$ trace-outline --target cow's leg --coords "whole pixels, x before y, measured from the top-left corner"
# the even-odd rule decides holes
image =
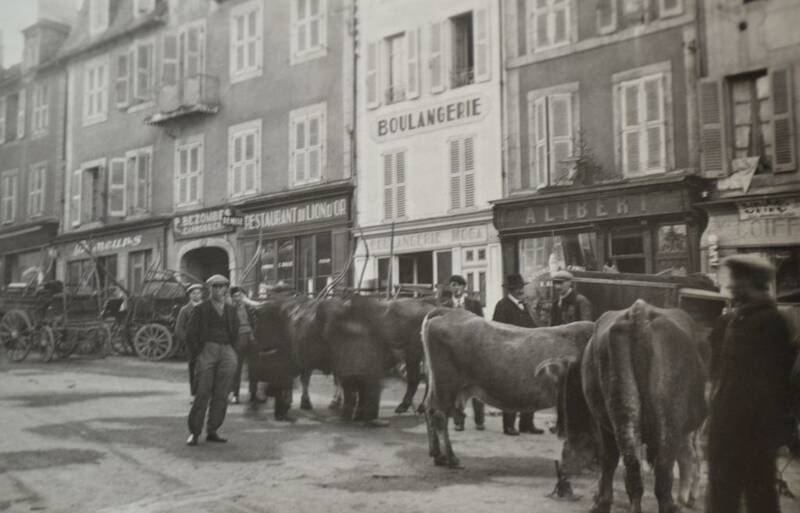
[[[343,403],[342,407],[341,418],[346,421],[353,420],[354,413],[356,409],[357,397],[357,388],[355,380],[352,378],[340,378],[339,382],[342,388]]]
[[[618,465],[620,456],[616,441],[612,433],[599,426],[597,430],[600,434],[600,455],[601,475],[598,484],[598,492],[594,500],[594,505],[590,513],[609,513],[613,502],[613,480],[616,469]]]
[[[312,410],[313,408],[309,396],[309,387],[311,376],[313,371],[309,370],[306,370],[301,373],[300,379],[302,388],[301,401],[300,406],[301,410]]]
[[[429,455],[434,458],[435,462],[440,457],[441,451],[438,435],[432,420],[433,414],[435,413],[433,409],[426,408],[425,413],[426,427],[429,445]]]
[[[363,421],[369,427],[386,427],[390,424],[385,420],[379,419],[380,403],[382,388],[381,382],[379,378],[360,378],[358,385],[358,403],[356,420]]]
[[[675,454],[674,443],[668,440],[666,444],[660,444],[655,462],[655,493],[659,506],[659,513],[676,513],[680,510],[674,502],[672,494],[673,480],[673,470],[676,461]]]
[[[641,513],[641,501],[643,493],[643,484],[641,472],[641,464],[635,448],[625,448],[622,452],[622,456],[625,469],[625,484],[630,503],[629,513]]]
[[[680,439],[680,443],[677,449],[677,460],[679,468],[679,503],[693,509],[699,489],[700,477],[700,463],[695,446],[695,440],[696,434],[694,433]]]
[[[407,385],[405,394],[401,402],[396,408],[395,413],[400,414],[407,412],[412,405],[413,398],[418,388],[421,378],[420,367],[421,359],[421,355],[414,351],[407,351],[405,356],[406,374]]]
[[[435,464],[442,466],[447,466],[451,468],[462,468],[459,460],[454,453],[450,442],[448,430],[448,417],[442,410],[436,410],[432,415],[432,421],[434,428],[444,447],[444,453],[434,458]]]

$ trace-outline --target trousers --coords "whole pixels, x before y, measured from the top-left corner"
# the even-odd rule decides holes
[[[519,425],[519,430],[524,432],[532,430],[534,427],[534,412],[519,412],[519,416],[520,420]],[[503,411],[503,429],[512,428],[513,430],[516,420],[517,412],[511,412]]]
[[[237,358],[237,364],[232,383],[231,391],[238,399],[240,390],[242,371],[245,363],[247,363],[249,382],[250,397],[254,398],[257,383],[254,379],[255,373],[253,372],[252,355],[252,332],[239,333],[235,350]]]
[[[208,411],[207,433],[216,433],[224,421],[227,409],[227,397],[237,365],[237,359],[235,351],[229,344],[206,343],[202,351],[197,357],[195,365],[196,394],[188,418],[188,426],[191,433],[200,436]]]

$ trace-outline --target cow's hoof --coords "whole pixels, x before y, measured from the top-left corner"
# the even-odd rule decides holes
[[[417,414],[421,414],[420,415],[425,413],[425,406],[424,404],[420,404],[417,408],[416,410]]]
[[[606,502],[598,503],[596,502],[590,510],[590,513],[610,513],[611,507],[611,503]]]
[[[313,407],[311,402],[309,398],[307,397],[302,397],[301,400],[300,409],[303,410],[309,411],[313,410]]]
[[[396,407],[395,412],[397,414],[401,414],[405,413],[410,409],[411,405],[410,403],[402,402]]]

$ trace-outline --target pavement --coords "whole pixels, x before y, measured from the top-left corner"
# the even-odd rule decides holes
[[[428,455],[424,419],[411,413],[398,416],[393,413],[405,386],[400,380],[387,379],[380,414],[391,423],[389,428],[367,428],[342,421],[327,407],[333,392],[331,377],[315,374],[311,386],[314,412],[291,412],[299,418],[295,424],[278,423],[272,419],[272,404],[255,410],[244,404],[230,406],[221,434],[230,438],[230,443],[186,447],[186,416],[190,407],[185,362],[147,362],[130,357],[111,357],[102,360],[74,359],[46,364],[0,364],[0,512],[46,512],[180,513],[363,512],[400,513],[457,511],[461,512],[546,513],[588,512],[596,480],[594,474],[575,478],[572,483],[581,500],[568,503],[547,498],[556,482],[553,461],[559,458],[561,444],[554,435],[502,436],[500,417],[490,410],[486,432],[477,432],[468,418],[465,432],[451,433],[454,448],[465,468],[459,471],[435,467]],[[791,489],[800,493],[800,462],[791,463],[785,474]],[[620,470],[617,474],[615,512],[628,511]],[[652,489],[652,474],[646,476],[645,512],[657,512]],[[553,412],[538,412],[536,424],[543,428],[554,423]],[[800,502],[784,499],[783,512],[800,511]],[[299,393],[296,389],[294,407],[299,406]]]

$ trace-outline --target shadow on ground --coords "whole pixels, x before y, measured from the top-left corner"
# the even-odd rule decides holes
[[[96,464],[105,455],[101,452],[93,450],[58,448],[53,449],[0,452],[0,474],[10,472],[43,469],[74,464]]]
[[[4,397],[0,397],[0,400],[7,401],[22,402],[20,406],[34,408],[58,406],[101,399],[107,399],[111,398],[120,399],[128,399],[149,397],[153,396],[164,395],[164,393],[152,391],[146,392],[72,392],[39,394],[28,394]]]

